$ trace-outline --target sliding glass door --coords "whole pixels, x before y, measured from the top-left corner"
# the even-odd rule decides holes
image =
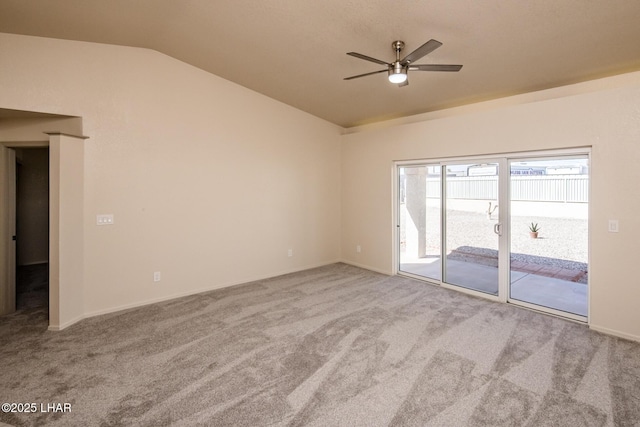
[[[399,269],[403,272],[434,280],[440,280],[442,273],[441,250],[441,165],[402,166],[398,170],[399,186],[399,215],[400,219],[398,227],[399,243]]]
[[[499,287],[499,239],[498,182],[500,169],[498,163],[481,161],[476,163],[447,163],[445,167],[447,172],[444,178],[446,194],[445,201],[445,234],[446,248],[445,271],[442,282],[498,296]]]
[[[546,159],[510,159],[510,262],[509,301],[525,305],[532,305],[560,311],[574,315],[587,317],[588,241],[589,169],[587,156],[565,156]]]
[[[499,163],[488,161],[469,163],[444,163],[400,166],[398,170],[399,194],[398,230],[399,242],[399,271],[405,273],[493,295],[498,295],[499,284],[498,275],[498,259],[500,230],[498,204],[498,181]]]
[[[481,294],[497,300],[526,306],[585,321],[587,315],[588,231],[588,152],[584,154],[479,158],[405,165],[398,165],[398,224],[399,272],[438,283],[443,286]]]

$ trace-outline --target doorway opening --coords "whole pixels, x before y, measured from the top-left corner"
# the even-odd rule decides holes
[[[48,317],[49,299],[49,147],[44,147],[15,148],[16,156],[16,310],[41,310],[46,312]]]
[[[83,249],[84,229],[83,219],[84,211],[84,148],[86,137],[82,135],[82,118],[52,114],[4,109],[0,107],[0,164],[0,217],[0,313],[10,316],[15,310],[16,241],[11,238],[16,235],[15,207],[5,206],[5,200],[15,200],[16,187],[6,183],[16,183],[15,163],[15,150],[48,146],[49,162],[48,280],[49,296],[47,311],[35,312],[37,316],[48,316],[49,330],[61,330],[83,318],[83,273],[84,253]],[[13,316],[14,320],[26,319],[24,316]],[[12,179],[3,179],[11,174]]]
[[[584,149],[509,156],[423,162],[403,162],[397,164],[398,199],[397,204],[398,273],[437,283],[442,286],[583,321],[588,319],[588,249],[589,151]]]

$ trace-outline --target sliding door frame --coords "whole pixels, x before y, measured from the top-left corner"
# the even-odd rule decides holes
[[[589,163],[589,180],[591,180],[591,147],[586,146],[573,148],[518,152],[500,153],[462,157],[450,157],[430,158],[411,160],[398,160],[393,162],[393,204],[392,226],[393,230],[393,254],[394,274],[410,277],[445,288],[494,301],[513,304],[524,308],[542,312],[564,318],[589,323],[590,303],[590,283],[587,283],[587,316],[585,317],[516,300],[510,299],[510,234],[511,215],[510,208],[510,166],[513,159],[541,160],[559,157],[578,156],[586,156]],[[445,276],[446,262],[446,180],[443,174],[447,164],[478,162],[483,162],[499,163],[498,185],[499,221],[502,230],[499,240],[499,257],[498,261],[499,275],[499,288],[497,296],[447,283],[442,280]],[[408,273],[400,270],[400,207],[400,168],[415,166],[437,166],[441,167],[441,196],[440,200],[441,218],[441,231],[440,254],[442,262],[442,268],[439,280]],[[589,236],[591,233],[591,185],[589,186],[588,227]],[[590,238],[588,250],[588,264],[590,267]]]
[[[509,170],[512,162],[526,161],[560,160],[563,158],[571,158],[582,157],[586,158],[589,166],[588,175],[588,194],[587,219],[588,223],[587,250],[587,265],[590,270],[590,254],[591,214],[591,152],[590,148],[573,150],[563,150],[552,154],[554,155],[534,155],[530,156],[512,155],[507,158]],[[590,294],[589,274],[587,280],[587,315],[585,316],[544,306],[513,298],[511,298],[511,267],[509,263],[506,273],[507,275],[505,283],[507,287],[505,294],[507,298],[507,302],[518,306],[543,312],[565,318],[581,322],[588,323],[590,302]],[[511,248],[509,247],[508,257],[510,263]],[[507,177],[510,186],[511,180],[510,173]],[[510,208],[511,201],[509,197],[508,204]],[[508,219],[509,225],[511,221],[510,215]],[[511,245],[511,239],[509,238],[508,244]]]
[[[476,296],[481,296],[488,299],[501,302],[507,302],[504,291],[504,272],[502,266],[508,266],[509,259],[508,257],[509,249],[508,247],[509,225],[505,218],[502,201],[506,195],[508,198],[508,181],[503,178],[504,174],[499,172],[506,169],[508,162],[505,158],[498,156],[475,156],[473,157],[458,159],[448,159],[441,163],[442,172],[446,172],[448,166],[463,163],[494,163],[498,164],[498,196],[497,201],[500,206],[498,213],[498,223],[500,226],[500,234],[496,237],[498,241],[498,294],[496,295],[453,284],[446,281],[447,245],[446,239],[447,235],[447,182],[446,173],[442,175],[441,184],[441,249],[442,265],[441,286],[450,289],[456,290]]]

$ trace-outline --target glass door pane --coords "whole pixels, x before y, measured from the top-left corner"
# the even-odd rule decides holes
[[[520,301],[585,317],[587,316],[588,236],[588,194],[589,180],[588,159],[585,155],[538,160],[514,159],[510,161],[510,219],[511,223],[510,250],[510,301],[515,302]]]
[[[467,164],[446,164],[445,227],[446,253],[444,282],[498,296],[499,286],[498,255],[499,242],[498,183],[499,163],[471,163]]]
[[[440,165],[422,165],[418,166],[399,167],[399,227],[400,271],[440,281],[442,268],[440,234],[441,226],[440,187],[441,189]]]

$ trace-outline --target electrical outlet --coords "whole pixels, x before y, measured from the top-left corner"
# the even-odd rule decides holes
[[[617,220],[609,220],[608,227],[608,231],[611,232],[615,232],[615,233],[619,232],[619,221]]]
[[[159,282],[161,279],[161,272],[158,271],[153,273],[153,281],[155,282]]]
[[[357,253],[361,253],[361,246],[359,245],[356,246],[356,251]]]
[[[293,255],[293,249],[289,249],[288,252],[288,257],[292,257]]]

